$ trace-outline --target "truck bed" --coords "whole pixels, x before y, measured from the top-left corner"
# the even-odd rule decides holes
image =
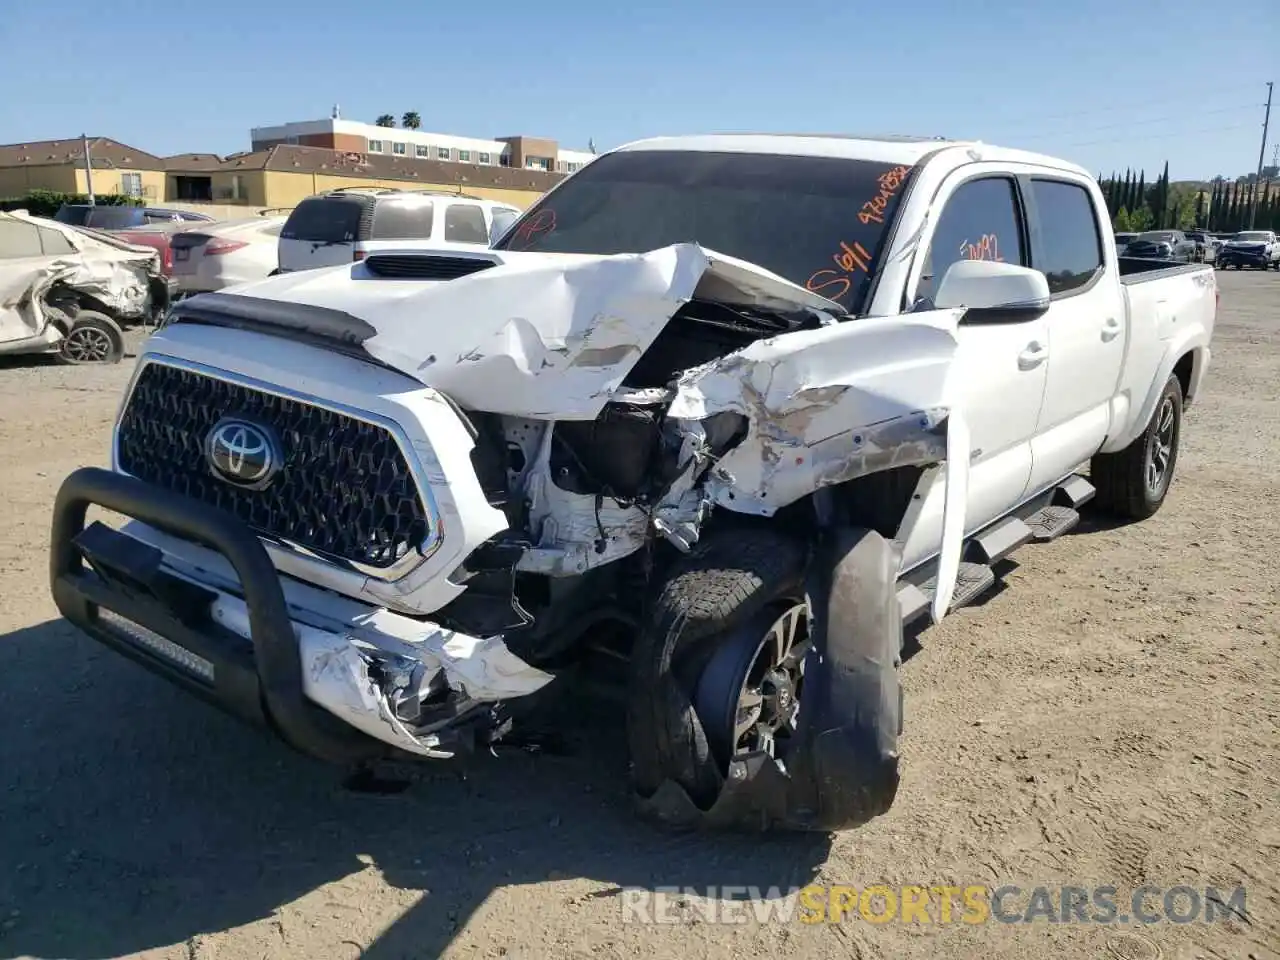
[[[1120,256],[1117,258],[1122,283],[1128,285],[1145,282],[1181,274],[1187,274],[1213,268],[1208,265],[1200,263],[1183,263],[1160,259]]]

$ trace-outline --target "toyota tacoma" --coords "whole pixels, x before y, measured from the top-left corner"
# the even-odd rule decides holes
[[[306,753],[357,770],[513,741],[567,685],[613,676],[624,685],[633,789],[644,811],[678,824],[826,830],[857,824],[888,809],[897,791],[904,625],[936,621],[994,586],[996,563],[1029,541],[1048,541],[1072,528],[1086,503],[1132,521],[1152,516],[1167,499],[1188,406],[1208,369],[1217,295],[1212,267],[1117,257],[1101,192],[1088,171],[1053,158],[969,141],[737,135],[649,139],[608,152],[540,198],[490,250],[372,254],[360,263],[285,275],[183,300],[142,350],[113,431],[111,469],[83,468],[64,480],[54,508],[51,589],[62,614],[93,638]],[[123,527],[85,522],[90,504],[125,516]]]

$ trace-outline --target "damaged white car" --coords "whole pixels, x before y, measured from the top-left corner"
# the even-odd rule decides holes
[[[601,156],[535,203],[491,251],[373,255],[356,264],[284,276],[183,300],[144,349],[115,427],[111,470],[82,469],[64,481],[55,510],[50,578],[58,608],[90,636],[317,758],[359,766],[519,739],[524,717],[566,684],[612,678],[625,685],[634,788],[645,809],[671,822],[808,829],[847,827],[887,809],[897,790],[903,624],[941,617],[994,585],[993,564],[1030,540],[1049,540],[1073,527],[1086,500],[1131,520],[1150,516],[1163,504],[1175,467],[1185,408],[1206,372],[1217,298],[1212,267],[1117,261],[1100,190],[1088,172],[1051,158],[966,142],[719,135],[642,141]],[[133,518],[122,530],[84,522],[91,503]]]
[[[54,353],[63,363],[116,363],[124,356],[123,325],[156,320],[168,306],[171,290],[154,250],[124,242],[107,234],[79,229],[51,220],[15,213],[0,213],[0,354]]]

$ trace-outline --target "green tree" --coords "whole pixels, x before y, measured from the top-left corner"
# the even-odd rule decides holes
[[[1172,229],[1185,230],[1197,224],[1203,198],[1198,187],[1187,185],[1177,185],[1169,188],[1167,207],[1163,227]]]
[[[396,122],[394,116],[390,114],[384,114],[377,117],[374,124],[380,127],[396,127]]]
[[[1115,232],[1133,232],[1129,214],[1126,208],[1121,207],[1115,216],[1113,225]]]
[[[1135,196],[1130,207],[1132,217],[1134,211],[1145,209],[1149,209],[1147,204],[1148,198],[1148,192],[1145,183],[1145,169],[1139,173]],[[1148,226],[1150,222],[1150,218],[1148,218]],[[1141,229],[1147,229],[1148,227],[1144,227]]]
[[[403,114],[401,121],[403,127],[409,129],[416,130],[420,129],[421,123],[420,115],[415,111],[408,111]]]
[[[1144,205],[1129,213],[1131,231],[1140,233],[1152,229],[1153,220],[1154,220],[1151,210],[1148,206]]]

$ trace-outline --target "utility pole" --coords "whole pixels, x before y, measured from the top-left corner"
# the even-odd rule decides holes
[[[1259,192],[1262,188],[1262,171],[1265,155],[1269,126],[1269,119],[1272,100],[1273,82],[1267,82],[1268,94],[1265,110],[1262,138],[1256,175],[1256,183],[1254,193],[1254,200],[1251,206],[1249,222],[1250,230],[1255,226],[1257,210],[1259,205]]]
[[[86,135],[82,133],[82,141],[84,156],[87,185],[88,203],[91,207],[95,205],[95,198],[92,177],[92,169],[89,142]]]

